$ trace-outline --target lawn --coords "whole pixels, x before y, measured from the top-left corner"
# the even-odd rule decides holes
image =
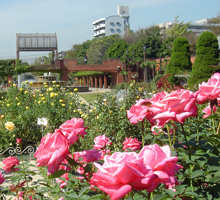
[[[94,103],[94,101],[98,98],[96,97],[100,94],[98,93],[92,93],[88,94],[79,94],[79,96],[80,96],[85,100],[88,102]]]

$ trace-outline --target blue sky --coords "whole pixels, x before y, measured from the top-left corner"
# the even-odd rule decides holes
[[[58,51],[65,51],[71,49],[73,44],[79,44],[87,40],[92,40],[92,23],[100,18],[104,18],[110,15],[117,14],[117,5],[124,5],[129,6],[130,22],[130,28],[135,31],[141,28],[145,28],[159,23],[168,22],[173,22],[176,16],[179,16],[179,21],[188,22],[194,22],[201,19],[207,18],[216,17],[220,11],[220,0],[79,0],[8,0],[0,0],[0,59],[9,59],[16,58],[16,33],[56,33],[58,38]],[[37,57],[48,54],[48,52],[20,52],[20,58],[24,61],[33,62],[35,57]]]

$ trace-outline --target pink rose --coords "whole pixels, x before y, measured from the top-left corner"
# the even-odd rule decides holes
[[[159,109],[155,114],[153,118],[151,119],[156,121],[158,126],[163,127],[169,120],[176,121],[182,123],[184,123],[185,119],[189,117],[196,117],[197,115],[197,111],[198,109],[196,105],[196,97],[193,92],[189,91],[190,90],[179,89],[179,90],[171,92],[172,93],[168,94],[158,101],[150,101],[152,102],[151,106]]]
[[[104,157],[106,154],[110,154],[111,151],[109,149],[105,149],[98,152],[102,153],[101,154],[101,155],[100,159],[104,159]]]
[[[67,154],[68,156],[69,152],[69,147],[68,142],[66,138],[59,129],[56,129],[54,134],[49,133],[44,137],[43,137],[39,146],[39,147],[34,155],[37,160],[37,166],[43,166],[47,165],[48,167],[48,174],[53,173],[58,170],[61,164],[64,160]]]
[[[167,93],[161,92],[156,95],[154,95],[152,99],[141,99],[137,101],[135,105],[132,106],[130,110],[127,110],[127,118],[130,119],[130,123],[135,124],[139,123],[138,122],[138,121],[142,121],[146,118],[153,126],[154,122],[153,123],[152,118],[156,112],[160,111],[159,109],[153,106],[151,106],[152,102],[153,101],[161,99]]]
[[[15,171],[19,171],[20,170],[19,168],[15,168],[15,166],[19,165],[19,161],[20,162],[17,158],[13,157],[9,157],[3,160],[4,167],[3,165],[3,168],[6,173],[7,173]]]
[[[100,159],[101,155],[101,153],[95,149],[90,149],[92,150],[85,150],[81,152],[74,152],[74,158],[76,161],[85,162],[91,162],[98,161]],[[79,158],[82,158],[82,160],[79,160]]]
[[[70,120],[68,120],[63,124],[59,127],[62,132],[67,138],[69,141],[69,145],[73,144],[74,143],[79,139],[79,134],[83,138],[86,133],[85,130],[88,127],[82,127],[84,126],[84,122],[83,119],[79,118],[73,118]]]
[[[141,148],[142,143],[139,141],[137,140],[139,139],[133,138],[125,138],[125,141],[123,143],[123,148],[124,150],[129,148],[130,149],[134,151],[142,149]]]
[[[199,84],[199,90],[197,91],[198,95],[197,96],[198,103],[202,104],[210,100],[214,100],[218,98],[216,97],[219,97],[220,91],[220,79],[216,79],[217,75],[214,74],[211,79],[208,80],[208,82],[204,82],[201,84]]]
[[[212,75],[211,78],[212,79],[220,79],[220,73],[216,73]]]
[[[20,138],[16,138],[16,142],[18,145],[21,144],[22,140]]]
[[[4,174],[3,176],[1,171],[0,174],[0,184],[1,184],[5,181]]]
[[[109,140],[110,139],[106,137],[105,134],[104,135],[100,135],[96,137],[95,137],[94,141],[95,145],[93,145],[94,148],[100,150],[103,148],[104,148],[108,145],[111,145],[111,142],[108,142]]]
[[[202,116],[204,117],[202,118],[206,118],[212,114],[211,107],[210,105],[203,109],[203,112],[207,114]],[[216,106],[213,106],[213,113],[215,113],[217,109]]]
[[[183,168],[183,167],[177,164],[178,158],[176,157],[171,157],[171,151],[168,145],[162,146],[164,147],[159,147],[160,146],[156,144],[152,145],[144,146],[137,157],[142,158],[145,165],[149,166],[153,170],[153,174],[157,175],[158,179],[157,181],[162,183],[166,185],[167,188],[170,188],[176,185],[178,185],[178,182],[175,176],[179,169]]]
[[[104,164],[102,165],[96,163],[93,164],[99,169],[97,173],[93,173],[93,175],[89,183],[96,186],[102,190],[110,196],[111,200],[116,200],[122,198],[132,190],[132,188],[138,190],[146,189],[148,192],[153,190],[157,187],[158,183],[155,184],[154,179],[156,179],[158,175],[154,175],[152,169],[144,164],[142,158],[139,158],[137,152],[127,152],[121,153],[117,152],[110,155],[112,156],[106,155],[104,158]]]

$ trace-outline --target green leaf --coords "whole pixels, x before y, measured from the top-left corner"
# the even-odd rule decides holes
[[[101,194],[96,194],[98,195],[95,195],[89,198],[88,200],[95,199],[100,199],[105,198],[105,195]]]
[[[175,192],[173,190],[167,189],[165,191],[169,196],[174,197],[175,196]]]
[[[209,182],[216,183],[220,181],[220,177],[214,177],[209,180],[207,181]]]
[[[152,135],[147,135],[143,138],[146,140],[152,139],[154,136]]]
[[[86,192],[89,188],[91,186],[86,186],[80,191],[79,196],[80,198],[82,194]]]
[[[170,197],[164,194],[160,194],[156,196],[154,196],[154,200],[164,200]]]
[[[67,171],[62,169],[60,170],[59,170],[48,176],[49,179],[58,178],[62,176],[63,174],[67,173]]]
[[[185,191],[185,187],[182,185],[178,185],[177,184],[176,189],[179,194],[181,194]]]
[[[207,170],[208,172],[215,171],[220,171],[220,167],[218,166],[208,166]]]
[[[198,170],[194,171],[191,175],[191,177],[192,179],[199,176],[203,175],[204,172],[201,170]]]

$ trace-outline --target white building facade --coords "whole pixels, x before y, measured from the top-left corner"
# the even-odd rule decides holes
[[[118,6],[117,13],[117,15],[112,15],[105,18],[102,18],[92,23],[93,25],[93,37],[96,38],[104,36],[109,36],[115,34],[122,36],[126,34],[130,25],[129,24],[129,7],[127,6]]]

